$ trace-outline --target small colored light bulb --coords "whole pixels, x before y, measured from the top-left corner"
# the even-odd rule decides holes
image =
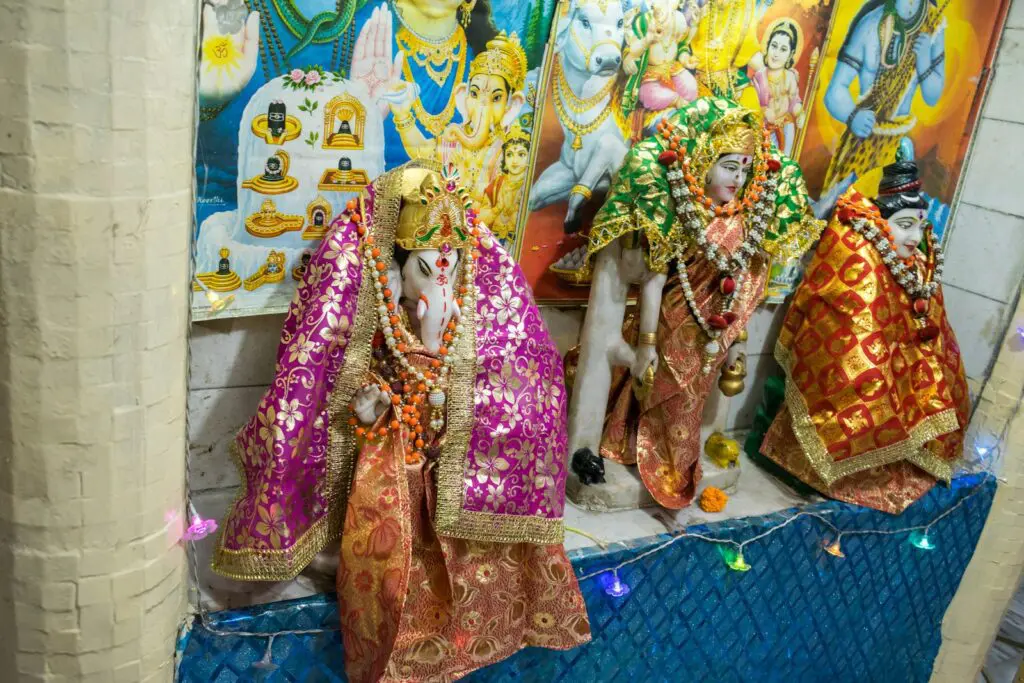
[[[263,657],[255,662],[251,664],[251,668],[264,672],[270,672],[275,671],[278,667],[272,660],[273,635],[269,639],[267,648]]]
[[[824,547],[825,552],[837,558],[844,558],[845,556],[841,548],[840,539],[838,535],[831,543],[827,543]]]
[[[916,531],[911,534],[909,541],[915,547],[922,550],[934,550],[937,546],[933,543],[928,534],[927,531]]]
[[[605,585],[605,593],[614,597],[623,597],[629,594],[631,589],[626,583],[622,582],[617,573],[617,569],[612,571],[611,575],[606,574],[601,577]]]
[[[741,549],[736,549],[738,550],[728,553],[727,552],[726,561],[727,566],[734,571],[743,572],[749,571],[752,567],[746,562]]]

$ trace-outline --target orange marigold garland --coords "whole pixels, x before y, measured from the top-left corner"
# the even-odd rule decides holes
[[[373,342],[375,357],[383,361],[389,354],[398,367],[395,382],[378,384],[379,389],[387,396],[394,414],[387,427],[373,428],[360,425],[355,416],[349,419],[357,437],[369,443],[382,439],[390,432],[402,431],[405,435],[406,462],[413,465],[425,457],[424,450],[428,441],[427,430],[437,433],[444,427],[444,409],[446,398],[443,386],[455,358],[452,353],[465,329],[460,321],[449,321],[437,359],[433,359],[429,369],[418,368],[409,361],[406,354],[413,344],[413,337],[404,327],[389,281],[384,255],[367,229],[354,201],[350,199],[341,220],[356,223],[358,234],[363,237],[364,272],[377,274],[374,284],[379,323]],[[468,250],[456,301],[459,307],[475,306],[475,289],[473,285],[480,236],[475,211],[467,208],[466,215],[474,248]],[[424,426],[424,415],[429,409],[430,421]],[[441,248],[445,255],[450,248],[447,244]],[[348,407],[354,414],[354,403]]]

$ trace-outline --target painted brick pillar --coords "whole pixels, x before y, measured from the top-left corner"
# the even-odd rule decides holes
[[[168,540],[166,512],[181,508],[184,470],[188,259],[191,211],[196,3],[159,0],[0,0],[0,681],[171,681],[175,632],[185,604],[185,559],[182,549]]]

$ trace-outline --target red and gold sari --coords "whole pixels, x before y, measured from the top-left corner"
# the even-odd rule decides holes
[[[659,343],[659,361],[652,390],[648,399],[640,403],[634,395],[628,370],[618,368],[614,378],[601,446],[602,456],[625,465],[636,464],[647,489],[659,504],[669,509],[681,509],[692,501],[701,477],[701,423],[706,400],[727,357],[727,349],[744,327],[761,299],[767,270],[767,259],[760,255],[753,257],[734,310],[738,319],[721,335],[719,351],[708,374],[701,374],[707,338],[688,307],[678,277],[672,274],[663,292],[657,332]],[[704,259],[687,265],[687,274],[697,302],[706,317],[720,296],[717,291],[718,271]],[[707,236],[728,251],[735,249],[743,239],[743,220],[739,217],[727,220],[718,219],[708,227]],[[636,321],[627,321],[623,338],[635,341],[637,336]]]
[[[812,487],[833,498],[897,514],[928,491],[939,480],[948,481],[962,452],[963,432],[969,420],[969,398],[959,346],[946,317],[941,287],[931,300],[926,319],[915,320],[910,299],[891,274],[875,248],[850,226],[835,218],[827,228],[784,321],[774,354],[786,373],[786,401],[766,435],[761,452]],[[937,337],[924,342],[918,332],[922,326],[939,331]]]

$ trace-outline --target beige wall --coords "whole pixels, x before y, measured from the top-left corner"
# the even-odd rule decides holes
[[[937,683],[959,683],[973,681],[996,634],[1002,616],[1017,585],[1024,562],[1024,418],[1019,414],[1024,386],[1024,345],[1016,328],[1024,323],[1024,301],[1018,301],[972,422],[972,430],[984,439],[1004,432],[1002,475],[1006,481],[1001,484],[978,546],[943,624],[943,645],[937,659],[932,680]],[[1024,78],[1024,0],[1014,0],[996,65],[989,97],[975,143],[958,219],[961,245],[970,240],[984,240],[986,232],[995,231],[999,245],[987,250],[987,258],[972,265],[973,282],[984,281],[988,276],[986,263],[1000,258],[1000,252],[1010,253],[1015,260],[1024,259],[1024,198],[1020,191],[1020,178],[1024,176],[1024,105],[1019,90]],[[1020,293],[1007,286],[1009,296]],[[950,259],[958,258],[957,252],[951,251]]]
[[[174,638],[184,608],[183,549],[168,540],[166,512],[181,508],[184,448],[186,323],[193,136],[195,3],[147,0],[0,0],[0,469],[0,681],[171,681]]]

